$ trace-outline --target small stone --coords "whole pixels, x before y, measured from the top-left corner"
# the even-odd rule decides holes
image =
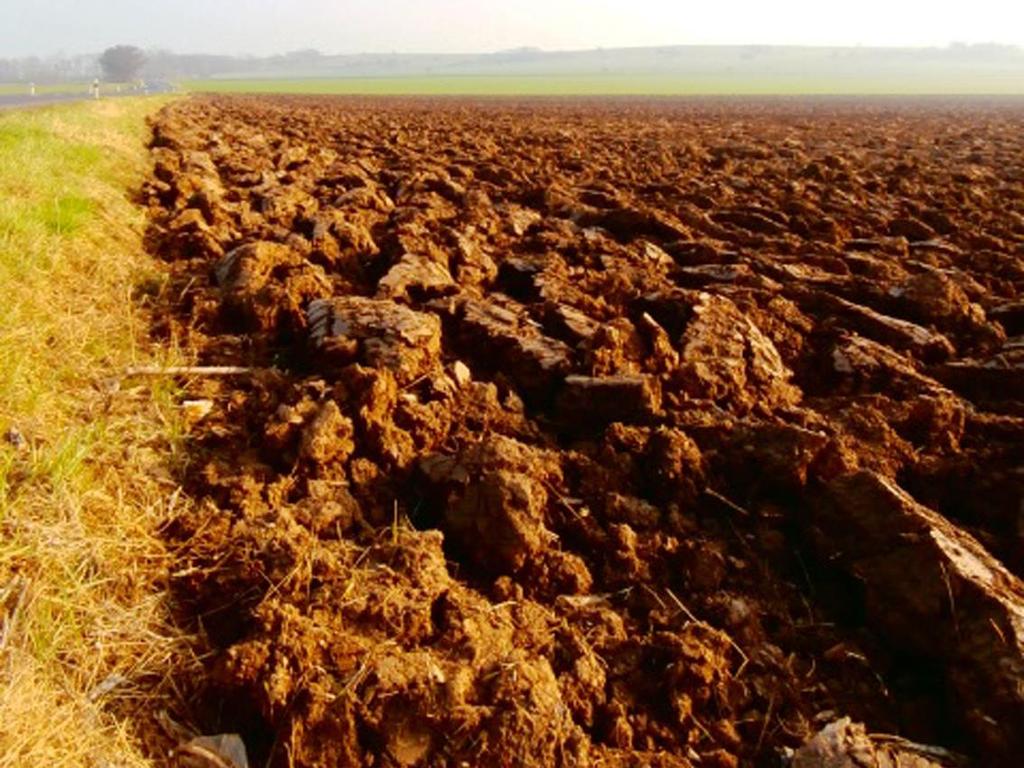
[[[464,387],[472,382],[472,373],[466,364],[461,361],[456,361],[452,367],[452,374],[459,387]]]

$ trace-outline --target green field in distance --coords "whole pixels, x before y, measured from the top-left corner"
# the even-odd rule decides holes
[[[985,78],[983,84],[973,80],[958,81],[944,78],[921,76],[890,78],[875,77],[817,78],[810,76],[775,76],[746,80],[726,75],[705,75],[693,77],[649,75],[570,75],[502,76],[482,75],[478,76],[436,76],[281,79],[215,79],[186,81],[180,84],[183,90],[212,93],[253,93],[331,95],[424,95],[503,96],[635,95],[668,96],[676,95],[875,94],[1021,94],[1024,87],[1016,78]]]

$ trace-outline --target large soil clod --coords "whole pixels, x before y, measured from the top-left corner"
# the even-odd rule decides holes
[[[250,366],[251,377],[189,384],[215,407],[191,432],[188,489],[204,502],[168,528],[183,561],[172,579],[183,606],[215,645],[197,714],[207,733],[239,732],[254,759],[273,766],[863,766],[1017,765],[1024,746],[1024,526],[1024,410],[1021,296],[1024,292],[1024,122],[1014,106],[797,102],[511,103],[199,98],[170,106],[154,122],[154,177],[147,187],[154,247],[173,273],[155,331],[195,350],[198,363]]]

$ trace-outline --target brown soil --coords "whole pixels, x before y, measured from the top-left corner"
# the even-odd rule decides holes
[[[1024,189],[1024,109],[995,104],[793,102],[522,102],[206,99],[172,105],[154,122],[154,177],[145,190],[153,216],[152,246],[173,271],[157,333],[196,352],[198,364],[254,366],[252,376],[189,383],[189,397],[212,399],[215,411],[193,427],[189,490],[206,502],[169,529],[182,557],[173,586],[216,647],[203,697],[208,731],[239,730],[255,759],[276,766],[773,766],[841,716],[992,764],[1016,764],[1024,738],[1024,342]],[[823,738],[873,743],[841,720],[792,763],[810,766]],[[874,744],[899,766],[932,764],[876,737]]]

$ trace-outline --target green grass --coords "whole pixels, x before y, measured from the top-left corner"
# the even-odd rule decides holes
[[[71,235],[83,226],[89,219],[95,206],[91,199],[73,194],[58,196],[54,200],[43,203],[37,215],[39,220],[43,222],[49,232],[56,235]]]
[[[542,75],[532,76],[378,77],[289,79],[218,79],[185,81],[181,87],[194,92],[332,95],[444,95],[479,96],[650,96],[852,94],[966,94],[980,92],[996,94],[1021,94],[1024,86],[1015,79],[957,80],[923,74],[896,78],[870,77],[827,78],[802,75],[767,75],[763,78],[744,80],[725,74],[707,74],[690,78],[658,75],[603,75],[581,76]]]
[[[175,360],[174,353],[153,351],[146,338],[146,324],[132,298],[138,284],[160,285],[161,274],[141,246],[146,214],[129,200],[148,168],[145,116],[160,104],[159,100],[121,99],[0,114],[0,561],[0,766],[147,766],[135,720],[124,713],[145,714],[165,705],[165,676],[190,660],[189,643],[173,627],[162,587],[169,561],[157,531],[175,489],[171,468],[182,442],[175,387],[169,382],[121,382],[125,366]],[[103,680],[125,680],[102,699],[89,696]],[[5,437],[10,429],[19,436],[20,447]]]

